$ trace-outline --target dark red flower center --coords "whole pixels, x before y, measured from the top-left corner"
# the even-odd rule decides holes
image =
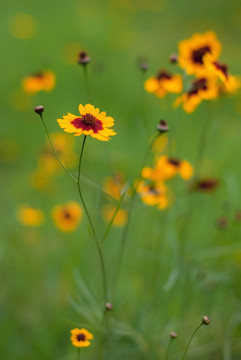
[[[225,64],[221,64],[217,62],[215,62],[213,63],[216,68],[217,69],[221,71],[222,71],[222,72],[225,76],[227,79],[228,75],[228,66]]]
[[[81,117],[75,118],[71,123],[76,129],[89,130],[93,130],[94,133],[98,133],[101,130],[103,130],[103,125],[101,121],[91,114],[89,113],[88,113],[84,115],[81,115]]]
[[[201,90],[207,90],[208,86],[207,88],[207,79],[203,78],[195,80],[192,84],[192,87],[190,91],[188,92],[188,96],[191,96],[195,94],[198,94],[198,91]]]
[[[79,342],[84,341],[85,341],[86,337],[85,338],[85,334],[81,333],[77,335],[76,338]]]
[[[71,217],[71,215],[69,211],[68,210],[64,210],[63,213],[63,217],[66,219],[70,219]]]
[[[177,167],[179,167],[181,162],[180,161],[180,160],[173,158],[169,158],[168,161],[169,163]]]
[[[172,77],[172,75],[165,70],[161,70],[156,77],[158,80],[167,79],[171,79]]]
[[[205,46],[203,47],[202,47],[198,49],[193,51],[191,55],[192,59],[193,62],[199,64],[203,64],[203,57],[206,53],[210,53],[211,51],[211,50],[210,46]]]

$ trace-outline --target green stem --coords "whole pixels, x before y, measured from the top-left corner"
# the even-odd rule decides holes
[[[201,324],[197,326],[197,327],[194,331],[189,340],[187,344],[183,355],[182,360],[185,360],[186,355],[189,348],[191,342],[193,338],[199,329],[203,324],[203,321]]]
[[[132,193],[128,214],[128,219],[122,235],[120,246],[118,253],[117,265],[116,266],[116,271],[115,271],[112,283],[112,297],[114,293],[117,285],[117,284],[121,268],[123,258],[124,250],[126,244],[127,236],[130,224],[132,210],[133,210],[135,203],[136,196],[137,192],[137,188],[135,185],[136,178],[131,185]],[[154,137],[149,144],[146,152],[143,159],[137,179],[138,181],[141,177],[141,173],[142,169],[146,162],[150,151],[151,151],[153,144],[155,140],[161,134],[159,134],[155,136]]]
[[[146,131],[148,130],[148,125],[147,118],[146,113],[147,115],[146,106],[146,96],[143,84],[145,80],[145,72],[143,71],[141,71],[141,78],[140,76],[141,82],[141,101],[142,117],[144,126]]]
[[[207,144],[207,137],[209,121],[209,109],[208,104],[204,104],[206,105],[206,114],[204,118],[204,122],[202,131],[198,150],[197,155],[196,162],[197,172],[196,176],[199,176],[201,171],[201,164],[205,148]]]
[[[88,77],[87,64],[83,66],[84,81],[85,85],[86,95],[88,100],[86,101],[90,102],[90,97],[91,99],[90,92],[89,81]]]
[[[91,230],[97,249],[100,261],[102,274],[103,288],[104,298],[106,303],[108,301],[107,280],[104,259],[100,243],[99,243],[93,223],[85,203],[82,193],[80,185],[80,176],[81,166],[84,148],[86,140],[86,135],[84,135],[84,137],[82,145],[80,154],[78,170],[77,185],[78,190],[81,201],[84,209],[87,216],[88,220]]]
[[[49,142],[56,157],[58,161],[67,174],[75,181],[77,182],[77,180],[68,170],[63,164],[58,155],[51,140],[46,124],[43,118],[42,114],[39,114],[45,129]]]
[[[170,352],[171,346],[173,339],[171,336],[168,344],[167,352],[166,353],[165,360],[169,360],[168,359]]]
[[[80,360],[81,358],[81,348],[77,348],[77,360]]]

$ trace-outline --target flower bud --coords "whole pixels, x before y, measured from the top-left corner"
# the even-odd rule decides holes
[[[177,338],[177,333],[173,331],[171,331],[170,334],[171,339],[173,339]]]
[[[173,54],[175,53],[171,54],[169,58],[169,62],[172,64],[176,64],[178,62],[178,58],[177,54]]]
[[[41,115],[44,111],[44,107],[41,105],[39,105],[35,107],[34,110],[37,114]]]
[[[210,320],[208,316],[204,316],[202,320],[202,323],[205,325],[209,325],[210,324]]]
[[[167,122],[164,120],[160,120],[159,125],[158,123],[157,129],[160,133],[164,133],[169,131],[169,128]]]
[[[113,309],[113,307],[112,303],[108,302],[105,304],[106,311],[107,310],[109,311]]]
[[[79,54],[78,61],[79,64],[83,65],[87,65],[91,60],[91,59],[87,52],[83,51],[82,50]]]

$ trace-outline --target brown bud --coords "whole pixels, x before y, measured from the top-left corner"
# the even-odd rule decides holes
[[[41,105],[39,105],[35,107],[34,110],[37,114],[41,115],[44,111],[44,107]]]
[[[164,133],[169,131],[169,128],[167,122],[164,120],[160,120],[159,125],[158,123],[157,129],[160,133]]]
[[[88,52],[82,51],[79,53],[78,62],[79,64],[83,65],[87,65],[91,60],[90,56],[86,53]]]
[[[147,62],[143,61],[139,63],[140,70],[143,70],[141,71],[146,72],[149,68],[149,64]]]
[[[228,220],[227,218],[223,216],[224,217],[220,217],[217,221],[217,226],[222,229],[226,229],[228,225]]]
[[[204,316],[202,320],[202,323],[205,325],[209,325],[210,324],[210,320],[208,316]]]
[[[113,309],[113,307],[112,303],[108,302],[105,304],[106,311],[107,310],[109,311]]]
[[[173,54],[175,53],[171,54],[169,58],[169,62],[172,64],[176,64],[178,62],[178,58],[177,54]]]
[[[177,338],[177,333],[173,331],[171,331],[170,334],[171,339],[173,339]]]

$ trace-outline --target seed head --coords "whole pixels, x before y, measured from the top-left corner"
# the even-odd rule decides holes
[[[160,133],[164,133],[169,131],[169,128],[167,122],[164,120],[160,120],[159,125],[158,123],[157,129]]]
[[[170,334],[171,339],[173,339],[177,338],[177,333],[173,331],[171,331]]]
[[[176,64],[178,62],[178,58],[177,54],[173,54],[175,53],[171,54],[169,58],[169,62],[172,64]]]
[[[202,320],[202,323],[205,325],[209,325],[210,324],[210,320],[208,316],[204,316]]]
[[[39,105],[35,107],[34,110],[37,114],[41,115],[44,111],[44,107],[41,105]]]
[[[106,310],[110,311],[111,309],[112,311],[113,307],[112,303],[108,302],[107,302],[105,306]]]
[[[78,61],[79,64],[83,65],[87,65],[91,60],[91,59],[87,52],[83,51],[82,50],[79,54]]]

